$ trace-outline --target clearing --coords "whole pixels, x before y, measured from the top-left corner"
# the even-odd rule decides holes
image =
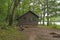
[[[29,38],[26,40],[60,40],[60,30],[56,29],[49,28],[45,27],[47,28],[27,28],[22,32],[25,32],[28,36],[29,34]]]

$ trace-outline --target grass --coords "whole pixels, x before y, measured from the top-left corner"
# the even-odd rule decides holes
[[[60,25],[51,25],[53,26],[48,26],[55,29],[59,29],[60,31]]]
[[[48,26],[44,25],[46,26],[41,25],[37,25],[41,28],[47,28],[58,29],[60,30],[60,25],[52,24],[51,24]]]
[[[0,40],[27,40],[28,37],[27,34],[26,34],[23,32],[17,31],[16,27],[7,27],[7,29],[0,29]]]

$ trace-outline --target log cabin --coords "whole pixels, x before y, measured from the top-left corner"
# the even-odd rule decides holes
[[[25,27],[23,28],[33,27],[37,27],[38,25],[38,18],[39,18],[34,12],[30,11],[27,12],[21,16],[18,17],[18,23],[17,23],[20,28]]]

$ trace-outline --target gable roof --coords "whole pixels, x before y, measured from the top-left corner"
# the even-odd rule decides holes
[[[30,13],[36,16],[36,17],[40,17],[34,13],[35,12],[29,11],[27,12],[21,16],[18,17],[18,19],[29,13]]]

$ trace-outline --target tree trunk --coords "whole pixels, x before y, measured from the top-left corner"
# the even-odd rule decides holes
[[[6,21],[8,21],[10,17],[10,15],[11,11],[10,13],[13,1],[12,3],[8,3],[8,9],[6,19]]]
[[[47,1],[47,26],[49,26],[49,15],[48,10],[49,12],[48,7],[48,0]]]
[[[45,14],[45,5],[44,3],[44,7],[43,18],[43,24],[44,26],[44,22]]]
[[[13,23],[14,15],[15,7],[13,7],[12,14],[10,16],[9,25],[11,26]]]
[[[12,14],[10,16],[9,25],[12,26],[14,19],[14,14],[15,10],[20,2],[20,0],[14,0],[14,6],[13,4]]]

